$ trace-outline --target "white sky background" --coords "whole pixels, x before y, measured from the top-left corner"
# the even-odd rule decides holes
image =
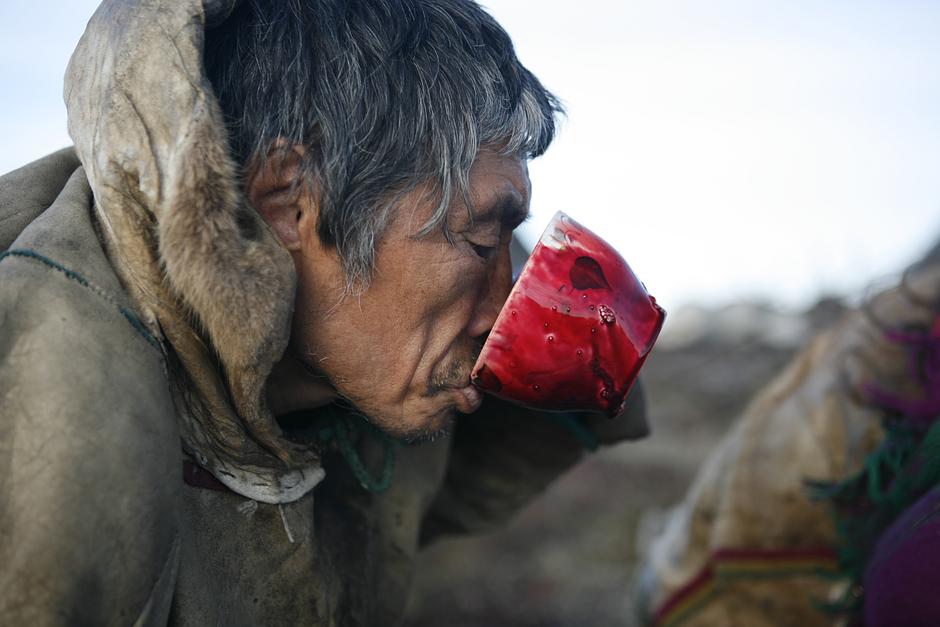
[[[569,116],[548,155],[532,163],[533,217],[523,228],[523,238],[532,244],[555,210],[564,210],[614,244],[668,310],[685,303],[761,298],[791,306],[806,306],[822,293],[856,294],[871,281],[903,269],[940,236],[940,2],[837,0],[646,0],[489,0],[485,4],[514,38],[520,58],[567,104]],[[0,13],[0,173],[68,144],[60,80],[69,56],[97,2],[85,0],[54,3],[1,0]]]

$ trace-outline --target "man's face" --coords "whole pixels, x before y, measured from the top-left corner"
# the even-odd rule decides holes
[[[530,184],[524,159],[482,150],[470,173],[470,196],[475,210],[472,222],[462,198],[454,200],[447,214],[452,243],[439,230],[422,238],[414,237],[434,210],[434,202],[418,190],[394,208],[392,220],[376,249],[376,260],[372,282],[362,294],[344,295],[345,280],[334,251],[320,244],[313,223],[300,223],[301,246],[295,257],[298,270],[298,290],[290,348],[309,368],[325,374],[337,391],[385,431],[397,437],[416,439],[431,437],[450,426],[456,410],[468,414],[478,408],[481,396],[469,383],[469,375],[484,338],[493,325],[511,287],[510,241],[513,230],[528,214]]]

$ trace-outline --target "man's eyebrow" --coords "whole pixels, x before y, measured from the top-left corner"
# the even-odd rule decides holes
[[[483,210],[473,216],[473,223],[484,223],[498,221],[504,226],[514,228],[520,225],[529,215],[529,210],[517,194],[507,193],[502,193],[489,202]]]

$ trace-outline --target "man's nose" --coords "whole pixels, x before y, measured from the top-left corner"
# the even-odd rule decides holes
[[[512,284],[512,266],[510,256],[510,246],[508,241],[505,245],[501,245],[496,257],[493,261],[484,280],[485,284],[481,286],[480,297],[474,312],[474,316],[468,328],[468,333],[475,338],[483,337],[491,330],[511,290]]]

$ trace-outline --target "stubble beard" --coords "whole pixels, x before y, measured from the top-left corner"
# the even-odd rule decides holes
[[[405,420],[388,423],[384,420],[378,420],[360,407],[369,405],[356,398],[356,393],[351,393],[344,381],[335,381],[312,364],[322,364],[329,361],[319,354],[307,352],[303,361],[309,369],[329,378],[340,399],[340,403],[388,436],[406,444],[430,443],[447,437],[452,433],[457,421],[456,411],[453,406],[448,406],[428,420],[428,424],[408,429]],[[469,375],[482,348],[480,344],[463,349],[460,355],[447,362],[433,372],[424,397],[430,398],[454,389],[458,389],[470,384]]]
[[[458,389],[470,384],[470,374],[482,349],[482,345],[474,345],[463,349],[459,355],[435,370],[430,379],[428,392],[429,396],[445,389]]]

